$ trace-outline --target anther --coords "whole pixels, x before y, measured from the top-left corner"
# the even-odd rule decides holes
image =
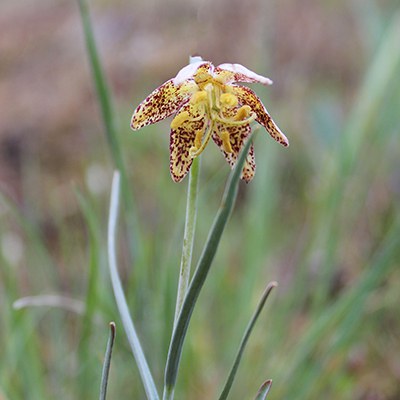
[[[229,107],[236,107],[238,104],[238,99],[234,94],[228,93],[222,93],[220,97],[220,102],[222,106]]]
[[[249,116],[251,113],[251,107],[247,105],[240,107],[237,111],[236,115],[234,116],[234,120],[237,121],[242,121],[249,117]]]
[[[198,130],[196,133],[195,142],[195,146],[194,146],[196,151],[200,148],[202,144],[203,132],[202,130]]]
[[[187,111],[183,111],[175,116],[170,125],[171,129],[176,129],[189,119],[189,114]]]
[[[228,131],[224,131],[220,133],[220,136],[222,140],[222,144],[223,148],[226,153],[233,153],[232,147],[231,146],[229,133]]]
[[[193,104],[198,104],[202,102],[207,101],[208,95],[206,91],[202,90],[203,91],[199,91],[193,94],[190,100],[190,103]]]

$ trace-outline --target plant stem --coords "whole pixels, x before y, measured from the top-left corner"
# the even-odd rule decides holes
[[[196,303],[209,271],[220,241],[223,232],[234,205],[238,189],[238,183],[243,166],[251,144],[254,133],[248,139],[238,158],[234,169],[230,175],[226,185],[221,204],[209,233],[207,240],[200,257],[182,305],[182,308],[173,331],[169,349],[165,371],[164,382],[163,400],[172,400],[174,395],[174,390],[181,356],[183,344],[191,317]]]
[[[174,325],[175,325],[182,307],[183,302],[189,285],[192,255],[194,240],[197,211],[198,185],[199,179],[200,161],[197,156],[193,161],[190,172],[188,187],[185,224],[184,233],[182,253],[178,286],[175,312]]]
[[[110,322],[109,327],[110,325],[110,331],[106,349],[105,357],[103,366],[101,383],[99,400],[106,400],[106,397],[108,382],[109,373],[110,369],[112,352],[115,338],[116,331],[116,327],[114,322]]]

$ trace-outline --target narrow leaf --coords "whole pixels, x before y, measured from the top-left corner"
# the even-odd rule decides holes
[[[156,387],[145,357],[132,320],[130,316],[128,307],[119,276],[117,266],[116,249],[116,229],[118,214],[119,200],[120,174],[116,170],[113,177],[112,187],[108,231],[108,255],[109,267],[114,294],[124,328],[141,376],[142,381],[148,400],[158,400],[159,398]]]
[[[272,380],[268,380],[262,384],[259,390],[255,399],[256,400],[265,400],[269,392],[272,385]]]
[[[96,90],[107,141],[115,167],[120,171],[122,184],[122,193],[124,202],[126,209],[126,222],[128,227],[129,243],[132,254],[142,257],[137,214],[135,214],[135,206],[132,194],[129,188],[129,183],[123,158],[121,147],[118,140],[116,122],[112,104],[111,97],[98,53],[94,36],[88,8],[86,0],[78,0],[87,52],[91,68],[93,80]]]
[[[172,399],[179,366],[183,343],[185,338],[191,316],[195,305],[208,273],[219,244],[219,242],[234,205],[238,188],[238,184],[245,160],[250,147],[253,135],[251,135],[248,139],[239,157],[235,167],[229,177],[221,203],[208,237],[199,260],[187,293],[183,303],[181,311],[175,325],[168,354],[165,373],[164,400]]]
[[[114,322],[110,322],[109,327],[110,325],[110,332],[107,344],[102,372],[102,376],[101,383],[99,400],[106,400],[106,396],[108,381],[109,371],[110,369],[112,352],[115,338],[116,331],[116,327]]]
[[[246,329],[242,339],[231,370],[224,388],[218,400],[225,400],[228,396],[229,392],[231,388],[236,374],[243,354],[245,348],[252,331],[259,316],[272,289],[277,286],[277,282],[274,281],[269,283],[264,292],[261,298],[256,310],[251,319]]]

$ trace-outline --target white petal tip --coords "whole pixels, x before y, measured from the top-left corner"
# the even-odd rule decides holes
[[[266,77],[259,75],[240,64],[232,64],[226,63],[218,66],[220,68],[226,70],[243,75],[244,76],[255,82],[257,82],[266,85],[270,85],[273,83],[272,80]]]
[[[173,84],[177,86],[181,84],[187,80],[193,77],[197,70],[201,65],[209,63],[206,61],[202,61],[201,57],[190,57],[192,61],[192,58],[196,59],[198,58],[199,60],[189,64],[181,69],[176,76],[172,80]]]

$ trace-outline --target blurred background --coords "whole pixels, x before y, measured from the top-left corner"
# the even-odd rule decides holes
[[[398,0],[302,0],[195,1],[173,0],[89,0],[89,5],[96,42],[110,91],[118,142],[129,181],[128,205],[123,206],[119,239],[120,268],[130,307],[157,383],[160,388],[172,325],[186,201],[186,182],[174,184],[169,175],[169,120],[133,133],[128,126],[133,109],[155,88],[174,75],[188,62],[189,55],[199,55],[217,65],[224,62],[239,63],[275,81],[269,88],[252,85],[290,141],[290,148],[283,149],[261,129],[256,139],[257,172],[253,183],[240,185],[239,198],[193,318],[184,349],[176,399],[216,399],[224,383],[246,324],[266,284],[273,279],[280,282],[267,304],[247,348],[230,398],[252,400],[264,379],[274,379],[270,399],[331,399],[394,400],[400,398],[399,238],[400,160],[400,5]],[[109,194],[116,156],[107,140],[92,75],[77,0],[0,2],[0,399],[84,399],[97,398],[109,321],[115,320],[118,331],[109,384],[109,398],[144,398],[144,392],[117,313],[108,274],[105,251]],[[202,156],[198,229],[194,255],[196,261],[216,211],[230,169],[212,144]],[[31,298],[13,308],[14,302],[27,296],[38,296],[39,308]],[[49,299],[43,295],[64,296]]]

